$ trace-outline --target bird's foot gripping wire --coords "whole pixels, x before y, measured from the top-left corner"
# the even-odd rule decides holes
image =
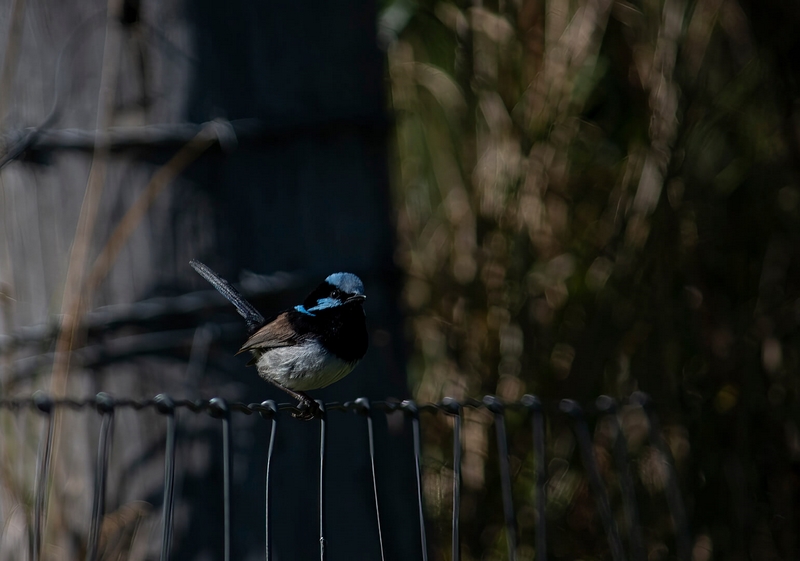
[[[307,396],[304,395],[298,398],[298,404],[296,410],[291,412],[292,417],[307,421],[323,416],[319,404]]]

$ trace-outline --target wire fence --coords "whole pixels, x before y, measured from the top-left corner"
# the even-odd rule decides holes
[[[422,416],[444,414],[453,419],[452,524],[452,560],[460,560],[460,514],[462,454],[462,421],[465,408],[484,409],[494,417],[508,560],[517,560],[517,525],[505,415],[510,411],[524,414],[531,426],[535,489],[533,494],[536,523],[534,540],[537,561],[547,559],[546,472],[545,425],[554,415],[563,416],[572,429],[613,561],[647,559],[627,450],[627,442],[618,421],[619,403],[604,395],[593,404],[583,407],[575,401],[544,402],[534,395],[525,395],[519,402],[505,403],[497,397],[488,395],[481,400],[444,398],[441,402],[420,404],[413,401],[372,401],[362,397],[353,401],[320,403],[318,487],[319,559],[325,561],[328,536],[326,529],[326,438],[330,415],[353,413],[364,418],[364,441],[369,450],[372,478],[368,483],[374,496],[375,528],[379,541],[382,561],[386,558],[381,511],[377,479],[373,416],[402,412],[413,435],[413,460],[420,532],[419,559],[427,561],[429,552],[423,503],[422,452],[420,426]],[[273,462],[281,461],[274,453],[280,420],[296,421],[285,414],[298,411],[292,404],[279,404],[272,400],[256,403],[229,402],[218,397],[207,400],[176,400],[165,394],[142,400],[119,398],[103,393],[84,399],[54,399],[39,391],[30,397],[0,400],[0,410],[14,411],[32,409],[39,412],[43,419],[37,457],[30,559],[40,560],[47,510],[48,477],[54,443],[55,416],[60,409],[96,410],[100,417],[90,523],[86,543],[86,560],[93,561],[98,558],[100,529],[104,515],[110,450],[114,434],[115,411],[153,409],[165,418],[165,451],[160,560],[170,559],[175,501],[176,448],[179,410],[208,415],[219,420],[222,434],[222,449],[218,452],[223,466],[224,561],[237,558],[231,536],[233,505],[233,443],[232,416],[258,414],[271,424],[265,471],[264,507],[266,534],[264,553],[267,561],[274,559],[271,544],[271,528],[276,512],[271,503],[271,491],[277,483],[270,478]],[[669,448],[663,439],[657,415],[649,396],[636,392],[626,401],[625,406],[641,407],[648,421],[650,445],[661,453],[666,468],[665,494],[675,533],[675,558],[687,561],[692,557],[688,524],[674,463]],[[588,419],[605,418],[616,435],[612,456],[618,475],[627,539],[623,541],[619,525],[612,512],[590,434]]]

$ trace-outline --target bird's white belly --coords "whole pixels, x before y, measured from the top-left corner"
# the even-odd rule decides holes
[[[306,341],[299,345],[275,348],[261,354],[256,363],[259,374],[267,380],[275,382],[289,389],[297,391],[306,391],[325,387],[339,380],[348,374],[354,367],[356,363],[346,362],[329,352],[316,341]]]

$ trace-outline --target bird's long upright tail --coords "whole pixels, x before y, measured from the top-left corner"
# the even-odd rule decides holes
[[[251,334],[263,326],[265,319],[230,283],[218,275],[206,265],[196,260],[191,260],[190,265],[219,292],[236,307],[237,311],[244,319],[247,325],[248,330]]]

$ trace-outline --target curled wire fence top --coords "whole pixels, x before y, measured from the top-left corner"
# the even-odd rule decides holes
[[[420,533],[419,545],[422,561],[428,561],[423,500],[421,413],[453,415],[452,482],[452,560],[461,560],[462,534],[459,518],[461,514],[464,413],[466,409],[483,410],[494,416],[497,455],[501,489],[505,539],[510,561],[516,561],[521,536],[514,495],[514,482],[506,414],[513,411],[528,416],[532,432],[536,519],[535,542],[536,559],[547,560],[547,479],[545,433],[546,415],[562,415],[574,432],[613,561],[625,560],[625,547],[589,435],[587,415],[615,415],[621,405],[649,408],[651,401],[644,393],[635,393],[620,403],[605,395],[584,408],[575,400],[544,400],[529,394],[515,401],[505,401],[493,395],[458,400],[448,396],[433,404],[393,399],[373,401],[365,397],[343,402],[320,403],[319,432],[318,506],[320,561],[327,559],[326,494],[327,413],[335,411],[360,415],[365,421],[371,476],[369,482],[374,501],[374,521],[381,557],[385,559],[384,539],[386,511],[382,514],[372,412],[399,413],[409,417],[414,438],[413,458],[416,475],[416,494]],[[164,393],[145,399],[117,398],[105,392],[83,398],[55,398],[41,390],[29,396],[0,399],[0,410],[12,411],[33,410],[43,414],[43,439],[40,443],[37,463],[39,475],[35,498],[34,527],[30,546],[32,559],[37,560],[42,549],[46,511],[46,482],[54,436],[55,417],[51,415],[56,409],[94,410],[102,415],[98,439],[91,519],[87,536],[87,561],[99,559],[100,535],[105,510],[107,479],[115,411],[124,408],[139,410],[152,409],[166,417],[163,511],[161,525],[161,560],[170,559],[173,529],[173,512],[176,499],[175,477],[177,426],[176,412],[183,409],[221,419],[222,445],[223,558],[227,561],[235,558],[232,519],[234,510],[233,449],[232,414],[257,414],[272,421],[265,476],[264,512],[265,528],[264,549],[267,561],[273,560],[271,538],[275,530],[270,497],[276,483],[270,474],[278,423],[276,418],[280,411],[299,412],[298,405],[270,400],[248,404],[219,397],[208,399],[175,399]],[[691,539],[672,458],[660,434],[657,416],[645,411],[650,421],[650,438],[668,466],[666,487],[668,507],[675,525],[678,559],[689,561]],[[632,553],[641,552],[635,494],[624,452],[626,445],[623,437],[617,441],[617,452],[614,456],[623,486],[629,491],[623,498],[623,509],[628,523]],[[643,557],[637,553],[631,557],[637,561]]]
[[[297,403],[277,403],[271,399],[259,403],[229,402],[220,396],[207,399],[175,399],[166,394],[159,394],[152,398],[137,399],[127,398],[116,398],[103,391],[94,396],[79,398],[54,398],[42,391],[36,391],[33,395],[0,399],[0,409],[12,410],[32,408],[48,414],[55,408],[81,409],[94,408],[101,412],[122,408],[138,410],[152,408],[163,414],[172,414],[178,409],[186,409],[195,413],[205,412],[215,417],[228,416],[232,413],[257,414],[267,417],[275,416],[279,411],[298,412]],[[437,402],[418,403],[413,400],[393,400],[371,401],[363,396],[351,401],[320,403],[326,411],[334,411],[367,414],[371,411],[381,411],[387,413],[399,411],[411,416],[427,413],[443,412],[450,415],[460,415],[465,408],[484,409],[495,414],[504,414],[506,410],[532,413],[536,412],[555,413],[560,412],[569,416],[581,416],[585,414],[613,414],[620,403],[609,396],[601,396],[595,403],[583,406],[571,399],[555,400],[543,400],[531,394],[527,394],[517,401],[506,402],[493,395],[486,395],[481,400],[470,398],[459,400],[447,397]],[[622,403],[644,407],[652,404],[648,395],[641,392],[635,392]]]

